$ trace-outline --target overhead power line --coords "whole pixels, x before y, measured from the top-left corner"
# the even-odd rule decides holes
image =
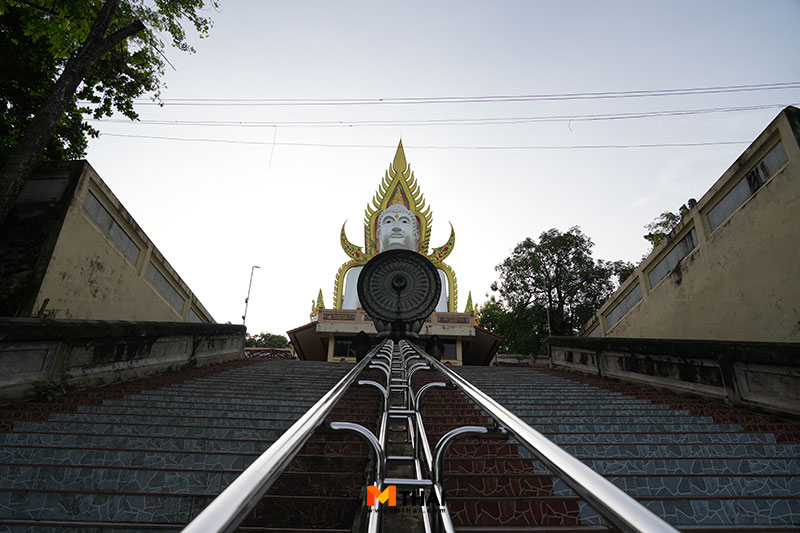
[[[457,96],[413,97],[362,98],[313,98],[255,99],[233,98],[181,98],[163,99],[159,102],[147,100],[135,100],[136,105],[207,106],[342,106],[365,105],[399,105],[483,103],[538,101],[587,100],[680,96],[794,89],[800,88],[800,81],[776,83],[737,85],[646,90],[569,93],[552,93],[508,95]]]
[[[558,150],[647,148],[695,147],[723,145],[733,145],[750,144],[751,141],[714,141],[712,142],[675,143],[629,144],[585,145],[554,145],[550,146],[544,145],[510,146],[442,146],[426,145],[406,146],[406,148],[421,149],[464,150]],[[274,145],[292,147],[358,148],[395,148],[396,145],[360,144],[311,143],[295,142],[245,141],[241,140],[175,137],[142,135],[134,135],[110,133],[102,133],[102,136],[159,140],[218,143],[248,145]]]
[[[156,120],[148,119],[133,121],[126,119],[89,119],[94,122],[151,125],[219,127],[268,128],[276,127],[295,128],[319,128],[403,126],[465,126],[488,125],[507,125],[531,123],[566,122],[601,121],[654,118],[673,116],[685,116],[703,114],[736,112],[782,108],[791,105],[800,105],[800,104],[771,104],[731,107],[654,111],[646,112],[612,113],[580,115],[564,115],[474,118],[371,120],[291,121],[240,121],[224,120],[220,121],[206,120]]]

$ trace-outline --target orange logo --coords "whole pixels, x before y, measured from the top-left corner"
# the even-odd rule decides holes
[[[390,484],[382,493],[377,486],[367,486],[367,493],[366,504],[371,507],[377,504],[375,500],[383,504],[387,503],[391,507],[396,506],[396,486]]]

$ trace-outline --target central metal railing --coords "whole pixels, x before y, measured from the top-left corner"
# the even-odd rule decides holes
[[[423,357],[431,367],[444,375],[451,383],[494,420],[495,424],[526,448],[579,496],[583,499],[609,522],[624,532],[661,533],[677,533],[675,529],[602,476],[562,449],[458,374],[420,349],[415,348],[416,353]],[[440,465],[435,471],[441,476],[442,469]],[[436,482],[443,482],[440,477]]]
[[[370,364],[374,356],[393,347],[390,340],[372,350],[274,443],[260,456],[197,516],[183,531],[191,533],[233,532],[255,507],[266,492],[289,464],[312,434],[323,422],[326,417],[363,370]]]
[[[350,422],[330,422],[330,429],[354,432],[366,440],[374,457],[375,468],[370,482],[381,491],[390,486],[410,491],[419,497],[422,526],[426,532],[454,532],[444,493],[444,457],[451,444],[458,438],[500,433],[514,438],[611,524],[623,532],[656,533],[673,533],[677,531],[620,489],[532,428],[489,396],[420,348],[403,339],[396,343],[388,339],[372,350],[343,378],[183,530],[190,532],[231,532],[242,522],[347,390],[353,384],[372,387],[380,392],[384,404],[377,436],[367,428]],[[419,370],[433,370],[467,397],[493,420],[493,427],[463,426],[449,431],[431,450],[420,409],[422,398],[431,388],[448,386],[445,381],[432,381],[414,391],[411,380]],[[368,515],[367,532],[374,533],[381,531],[383,517],[377,500]],[[390,477],[388,464],[405,463],[413,465],[414,477]],[[385,384],[372,380],[356,380],[361,372],[367,368],[378,369],[385,378]],[[404,439],[389,440],[390,428],[395,421],[401,425]],[[435,496],[436,512],[429,512],[424,494],[426,488]],[[414,455],[395,453],[398,443],[409,447]]]

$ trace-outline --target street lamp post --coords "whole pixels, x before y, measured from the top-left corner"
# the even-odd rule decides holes
[[[247,296],[245,300],[245,308],[244,313],[242,316],[243,321],[243,325],[245,324],[247,311],[249,303],[250,291],[251,291],[254,269],[261,267],[254,265],[251,269],[251,273]]]

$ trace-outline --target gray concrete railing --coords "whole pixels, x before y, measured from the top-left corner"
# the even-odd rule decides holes
[[[243,358],[245,326],[216,324],[36,319],[32,318],[0,318],[0,403],[34,398],[37,394],[37,383],[64,382],[71,388],[87,388],[144,377],[165,371]]]
[[[716,398],[735,406],[781,415],[800,416],[800,343],[733,342],[719,341],[617,338],[551,337],[549,341],[552,366],[576,370],[603,377],[652,386],[697,396]]]

